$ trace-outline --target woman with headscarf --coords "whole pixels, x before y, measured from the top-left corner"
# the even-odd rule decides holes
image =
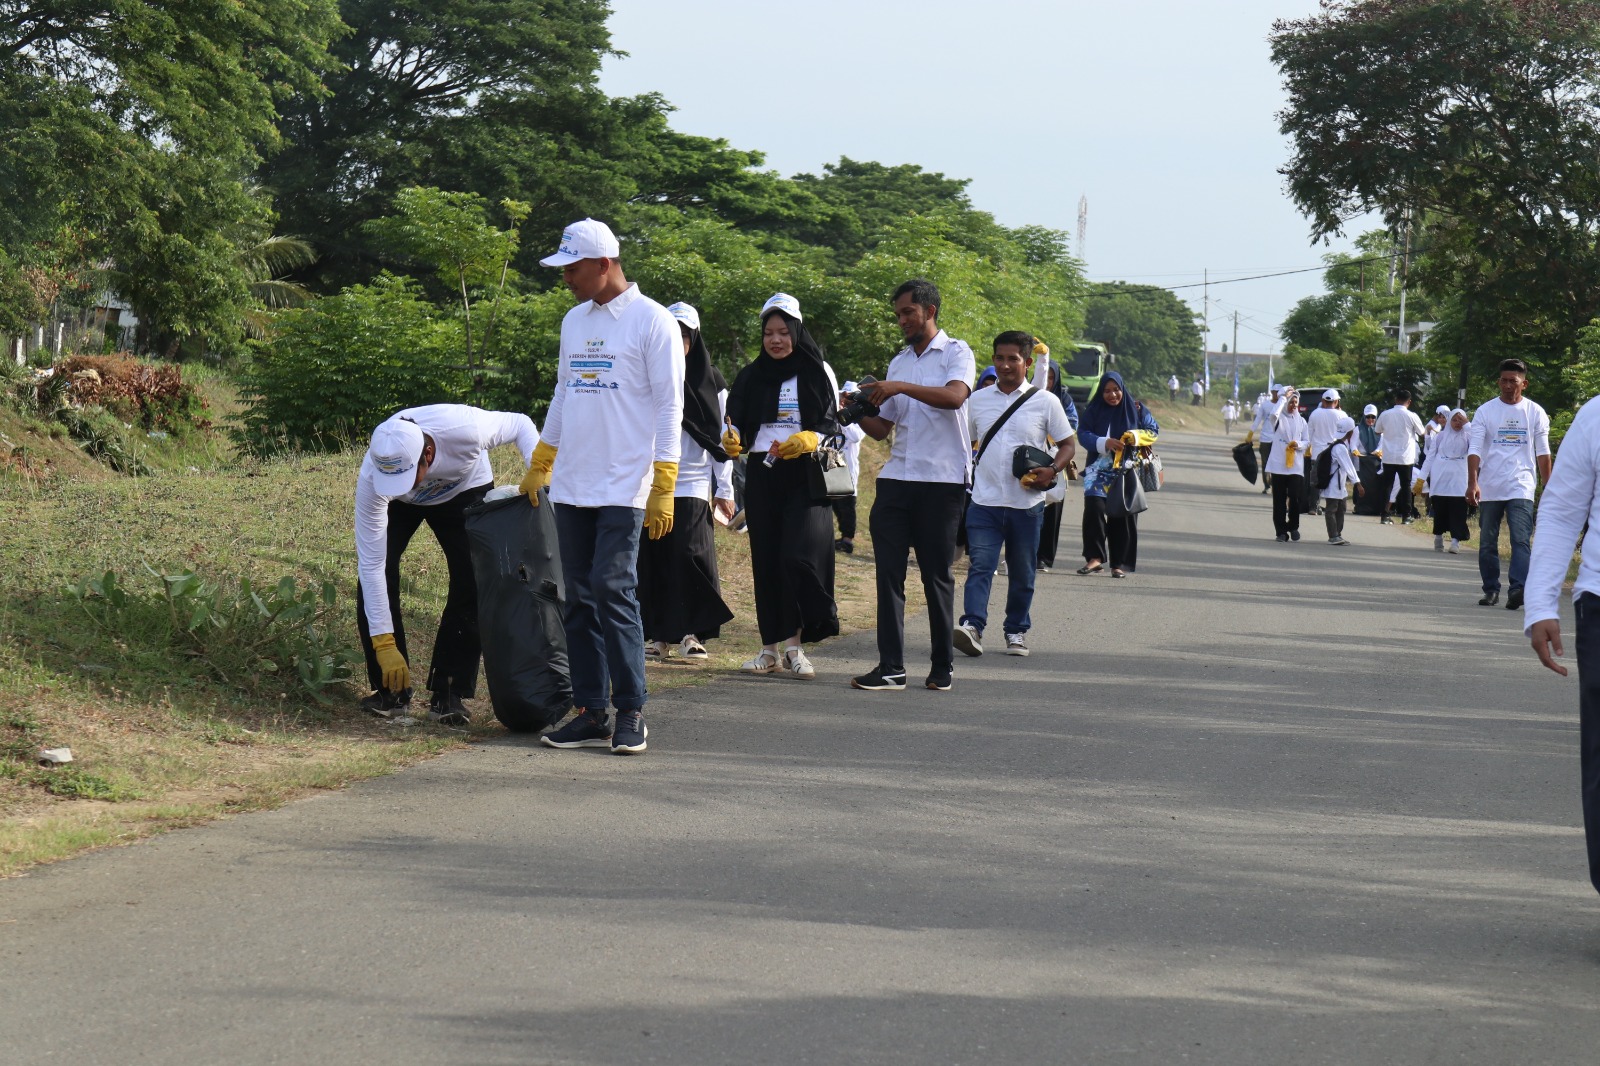
[[[1085,565],[1076,572],[1081,575],[1097,574],[1109,560],[1112,576],[1120,579],[1137,568],[1137,516],[1109,517],[1106,510],[1106,492],[1128,448],[1147,449],[1153,445],[1160,428],[1150,411],[1128,394],[1120,374],[1110,370],[1102,376],[1081,415],[1076,434],[1086,451],[1087,465],[1084,472],[1083,547]]]
[[[779,292],[761,308],[762,350],[736,377],[728,399],[727,416],[730,427],[721,440],[729,452],[748,451],[744,504],[749,537],[757,619],[763,648],[740,668],[751,674],[783,673],[804,680],[816,676],[802,646],[839,633],[834,590],[833,515],[828,500],[812,498],[808,469],[822,440],[837,432],[838,383],[804,324],[798,300]]]
[[[726,517],[733,513],[731,464],[719,441],[727,394],[725,380],[712,362],[701,335],[698,311],[690,305],[679,301],[667,309],[677,320],[686,353],[681,450],[675,493],[673,526],[661,539],[641,538],[638,562],[638,591],[647,658],[666,659],[677,644],[684,659],[703,660],[709,657],[703,643],[720,635],[720,626],[734,617],[721,596],[714,540],[713,504]]]
[[[1069,424],[1076,430],[1080,420],[1079,413],[1068,390],[1061,382],[1059,366],[1049,357],[1050,350],[1044,342],[1037,340],[1032,350],[1035,363],[1033,386],[1047,391],[1058,399],[1067,415]],[[1042,521],[1037,562],[1038,572],[1049,572],[1054,569],[1064,507],[1064,502],[1046,503]]]
[[[1351,445],[1352,454],[1356,457],[1360,483],[1366,491],[1355,504],[1354,513],[1361,515],[1375,515],[1381,513],[1382,505],[1380,498],[1379,484],[1381,465],[1381,436],[1376,429],[1377,407],[1373,404],[1366,404],[1357,426],[1357,434]]]
[[[1471,441],[1470,418],[1462,408],[1451,410],[1446,426],[1436,434],[1423,467],[1434,509],[1434,550],[1458,554],[1462,542],[1470,539],[1466,494],[1467,482],[1467,456]],[[1447,533],[1450,538],[1447,549],[1445,540]]]

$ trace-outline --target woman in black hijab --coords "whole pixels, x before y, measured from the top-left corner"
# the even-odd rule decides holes
[[[703,660],[709,656],[702,642],[720,636],[720,626],[734,617],[721,596],[714,540],[713,498],[725,517],[732,514],[731,462],[718,442],[726,384],[710,358],[701,335],[697,310],[689,304],[678,302],[667,309],[677,319],[685,349],[684,411],[672,530],[660,539],[641,538],[638,562],[638,590],[647,658],[666,659],[676,643],[684,659]]]
[[[762,307],[762,352],[737,375],[729,395],[724,448],[732,454],[747,450],[744,508],[748,528],[758,626],[764,647],[741,668],[754,674],[782,674],[808,680],[816,674],[801,646],[839,633],[834,591],[833,513],[827,500],[812,499],[808,471],[813,453],[825,437],[837,432],[838,384],[821,351],[804,326],[799,301],[779,292]]]

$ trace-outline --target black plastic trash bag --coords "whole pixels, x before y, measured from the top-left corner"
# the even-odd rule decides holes
[[[1257,453],[1254,445],[1249,440],[1238,444],[1232,450],[1233,456],[1241,474],[1250,483],[1254,485],[1258,478],[1259,469]]]
[[[465,510],[465,522],[478,593],[478,617],[485,675],[495,716],[512,732],[538,731],[555,724],[572,708],[572,693],[562,611],[564,592],[553,510],[546,494],[541,492],[541,506],[534,507],[524,495],[479,504]]]

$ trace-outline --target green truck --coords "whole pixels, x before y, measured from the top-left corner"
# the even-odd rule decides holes
[[[1082,404],[1087,401],[1108,367],[1114,364],[1115,358],[1101,342],[1078,341],[1064,346],[1060,351],[1052,350],[1051,358],[1060,366],[1061,383],[1065,386],[1075,403]]]

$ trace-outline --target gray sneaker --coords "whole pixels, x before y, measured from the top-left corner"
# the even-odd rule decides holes
[[[1012,656],[1027,656],[1031,653],[1026,643],[1025,634],[1021,633],[1006,633],[1006,654]]]
[[[984,651],[981,641],[981,634],[969,623],[963,623],[956,626],[953,631],[953,645],[964,654],[971,657],[983,656]]]

